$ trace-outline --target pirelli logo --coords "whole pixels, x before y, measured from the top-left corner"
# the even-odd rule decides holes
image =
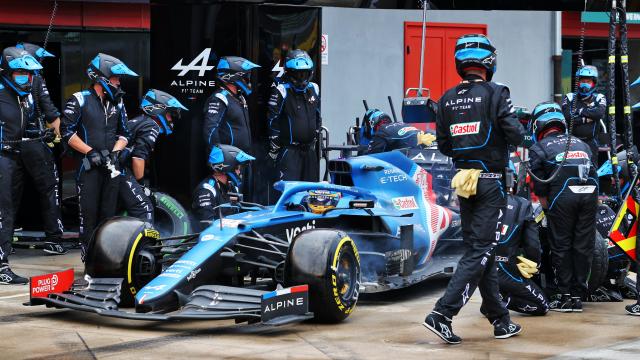
[[[451,136],[457,136],[475,134],[479,133],[480,129],[480,121],[476,122],[471,122],[455,124],[450,125],[450,130]]]

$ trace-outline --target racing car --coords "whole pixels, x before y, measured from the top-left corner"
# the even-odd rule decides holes
[[[239,195],[231,196],[231,202],[220,206],[237,209],[238,213],[215,220],[200,234],[160,238],[160,233],[149,224],[137,219],[122,217],[110,218],[97,229],[88,246],[85,268],[86,277],[61,287],[63,275],[32,280],[31,304],[73,309],[113,317],[148,320],[215,319],[234,319],[238,322],[261,322],[272,326],[314,318],[320,322],[336,323],[345,319],[353,312],[360,294],[385,291],[409,286],[440,274],[452,274],[462,253],[460,219],[456,211],[436,203],[437,195],[433,193],[432,175],[401,151],[384,153],[329,161],[331,182],[277,182],[275,188],[283,193],[278,202],[270,207],[244,202]],[[309,212],[303,201],[310,191],[340,193],[337,206],[320,213]]]

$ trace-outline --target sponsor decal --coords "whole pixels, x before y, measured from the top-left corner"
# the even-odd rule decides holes
[[[157,230],[149,229],[145,229],[144,232],[144,236],[149,238],[158,239],[160,238],[160,234]]]
[[[481,103],[483,98],[479,97],[470,97],[468,98],[462,98],[452,99],[445,102],[445,106],[450,106],[464,104],[477,103]]]
[[[480,121],[476,122],[471,122],[455,124],[450,125],[450,130],[451,136],[461,136],[466,135],[475,134],[479,133],[480,129]]]
[[[300,227],[295,227],[290,229],[286,229],[286,235],[289,243],[291,243],[294,238],[299,234],[304,231],[308,230],[315,229],[315,220],[312,220],[314,221],[308,223],[304,226]]]
[[[418,153],[417,155],[412,158],[412,160],[417,161],[415,160],[426,161],[426,159],[422,153]]]
[[[572,186],[568,186],[572,193],[581,194],[590,194],[594,192],[597,186],[593,185],[574,186],[576,185]]]
[[[73,284],[74,278],[74,272],[72,268],[64,271],[36,276],[30,278],[30,298],[46,298],[49,294],[56,293],[60,293],[69,290]]]
[[[197,275],[201,272],[201,268],[198,268],[198,269],[191,271],[189,275],[187,276],[187,280],[188,282],[196,278]]]
[[[261,306],[261,320],[265,322],[278,317],[296,315],[304,315],[308,313],[308,285],[301,285],[289,288],[278,290],[262,295]]]
[[[155,291],[159,291],[163,290],[166,286],[165,284],[160,284],[162,285],[152,286],[146,286],[145,285],[144,290]]]
[[[401,136],[406,134],[407,132],[415,130],[417,131],[418,129],[414,127],[410,126],[411,127],[404,127],[400,129],[397,133]]]
[[[208,241],[215,240],[216,238],[216,236],[212,234],[206,234],[201,237],[200,241]]]
[[[232,228],[236,228],[240,225],[244,223],[243,222],[242,220],[232,219],[228,219],[224,218],[220,221],[222,221],[222,225],[223,227]]]
[[[416,200],[414,196],[407,196],[403,197],[400,197],[392,198],[392,202],[394,206],[397,210],[415,210],[419,208]]]
[[[380,182],[381,184],[394,183],[406,181],[408,179],[407,175],[403,174],[398,174],[396,175],[392,175],[388,176],[380,177]]]
[[[578,159],[590,159],[587,153],[583,151],[569,151],[568,153],[567,160]],[[556,155],[555,160],[558,162],[562,161],[564,156],[564,153],[560,153]]]
[[[209,71],[213,70],[216,66],[208,64],[211,54],[211,48],[206,48],[196,56],[189,64],[185,65],[183,64],[184,58],[179,59],[178,62],[170,69],[178,72],[175,79],[171,81],[170,86],[177,89],[181,93],[191,95],[205,94],[205,91],[216,86],[212,76],[205,74]],[[186,75],[187,79],[184,78]]]

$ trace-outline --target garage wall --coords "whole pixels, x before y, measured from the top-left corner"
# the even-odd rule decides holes
[[[345,141],[345,130],[355,121],[355,117],[362,117],[364,113],[362,99],[367,99],[371,107],[379,107],[389,113],[387,95],[391,95],[399,115],[403,89],[404,65],[403,61],[404,21],[422,21],[422,13],[418,10],[384,10],[333,8],[322,8],[322,33],[328,35],[329,41],[328,65],[322,65],[322,113],[324,125],[332,132],[332,143],[337,144]],[[431,10],[427,16],[427,22],[470,23],[487,24],[489,37],[498,50],[498,69],[493,81],[506,83],[510,88],[514,104],[532,108],[536,103],[553,99],[553,70],[551,58],[554,44],[553,12],[495,11],[445,11]]]

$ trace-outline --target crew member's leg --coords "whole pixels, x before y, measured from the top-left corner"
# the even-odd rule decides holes
[[[577,214],[577,220],[574,232],[573,247],[571,252],[573,268],[573,277],[571,287],[571,297],[579,299],[587,293],[588,289],[588,280],[594,253],[595,231],[596,233],[595,221],[597,209],[597,195],[595,194],[581,194],[580,209]]]
[[[548,311],[548,301],[542,289],[532,281],[521,277],[517,270],[512,267],[499,263],[498,272],[499,286],[504,302],[509,310],[531,315],[545,315]]]
[[[24,278],[13,273],[9,267],[8,259],[11,249],[11,242],[13,235],[13,224],[14,218],[13,199],[11,195],[14,172],[17,170],[17,155],[0,152],[0,284],[23,284],[28,283],[28,279]]]
[[[571,311],[571,285],[573,277],[573,258],[571,251],[574,230],[576,226],[578,208],[573,205],[573,199],[566,194],[561,194],[556,200],[552,208],[547,211],[547,218],[549,234],[549,242],[551,250],[552,265],[555,271],[558,289],[563,298],[553,301],[550,305],[551,310],[566,312]]]
[[[151,200],[144,193],[142,188],[128,170],[125,175],[121,175],[122,178],[119,184],[119,198],[127,212],[128,216],[135,217],[153,224],[154,216],[153,206]]]

